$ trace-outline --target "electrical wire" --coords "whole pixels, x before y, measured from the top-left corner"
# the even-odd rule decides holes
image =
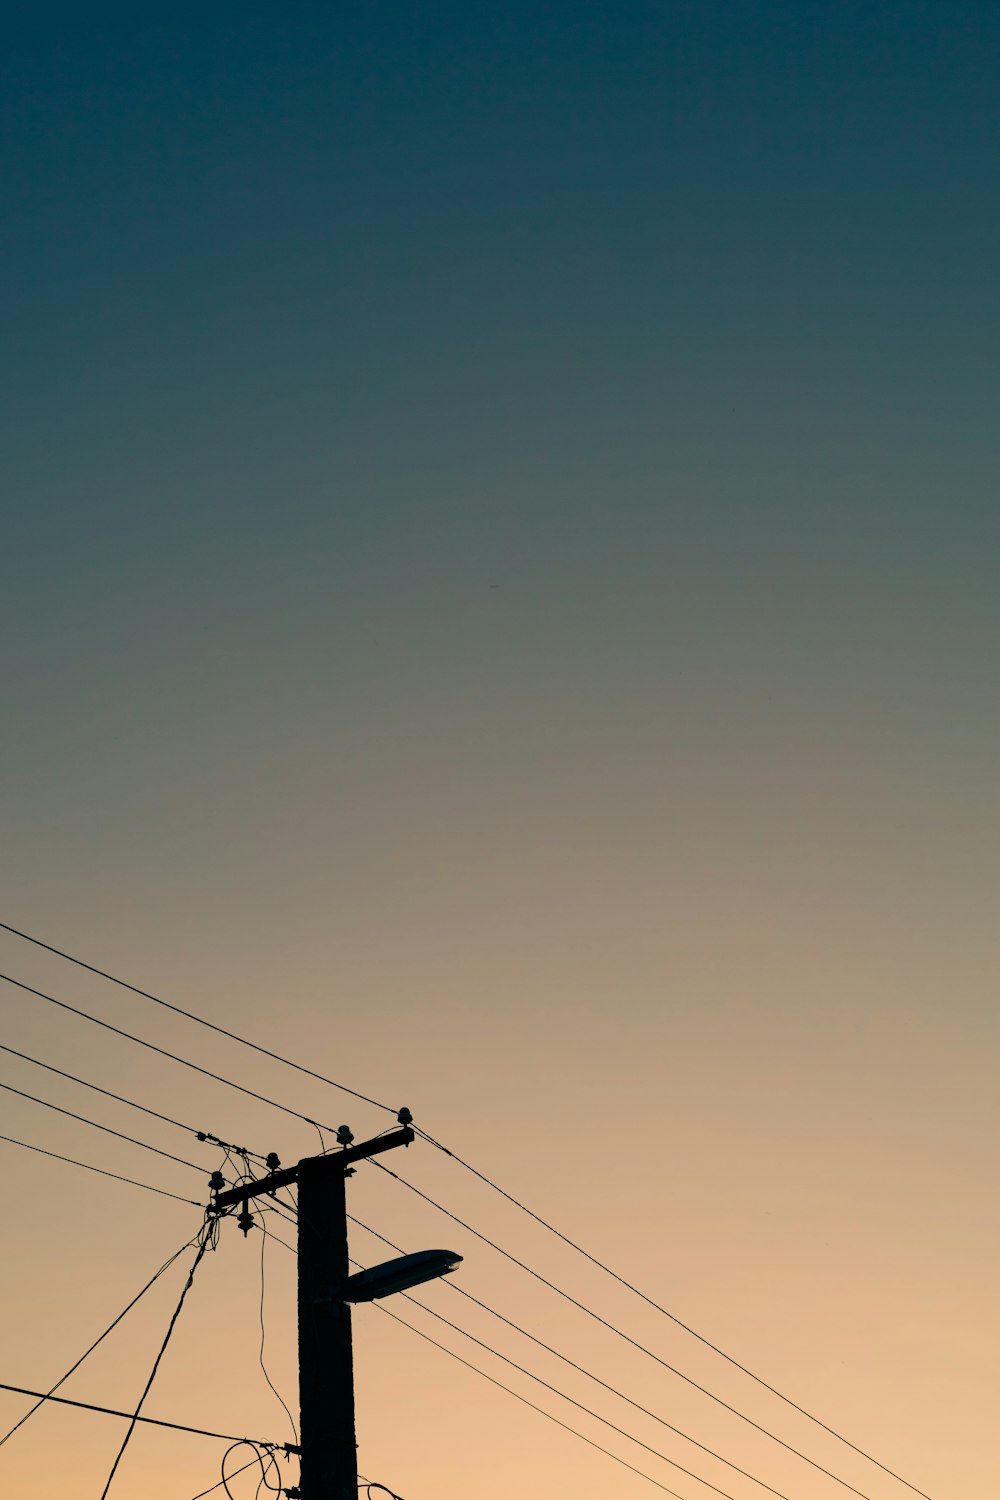
[[[480,1180],[577,1252],[675,1324],[785,1404],[904,1486],[923,1500],[932,1500],[929,1495],[876,1458],[869,1452],[856,1444],[748,1368],[739,1361],[670,1312],[589,1252],[492,1180],[422,1129],[421,1136]],[[113,983],[199,1024],[240,1043],[291,1068],[385,1111],[394,1114],[390,1106],[371,1098],[244,1037],[223,1028],[201,1016],[165,1001],[151,993],[50,944],[4,922],[0,922],[0,928],[14,936]],[[797,1450],[768,1433],[766,1434],[800,1457],[806,1457]],[[268,1100],[277,1107],[293,1114],[298,1113]],[[830,1472],[814,1464],[820,1471],[836,1479]],[[309,1120],[311,1124],[319,1130],[317,1122]],[[44,996],[47,1000],[53,997]],[[767,1429],[760,1428],[764,1433]],[[813,1463],[806,1458],[806,1462]]]
[[[317,1122],[310,1117],[257,1092],[122,1029],[87,1012],[8,975],[0,973],[0,979],[22,990],[134,1043],[184,1066],[200,1074],[270,1106],[317,1129]]]
[[[505,1355],[407,1293],[401,1292],[399,1296],[419,1308],[492,1355],[588,1416],[672,1467],[687,1477],[700,1483],[725,1500],[736,1500],[730,1493],[627,1431]],[[771,1491],[782,1500],[789,1500],[781,1492]],[[754,1477],[743,1470],[737,1471],[759,1483]]]
[[[477,1345],[485,1351],[509,1365],[523,1375],[532,1380],[579,1410],[592,1419],[609,1428],[616,1433],[682,1473],[687,1477],[695,1480],[714,1492],[725,1500],[736,1500],[731,1494],[678,1462],[659,1450],[646,1443],[613,1422],[594,1411],[529,1370],[501,1353],[497,1350],[426,1305],[415,1298],[404,1292],[399,1294],[408,1302],[426,1312]],[[750,1479],[767,1489],[781,1500],[790,1500],[787,1496],[758,1480],[755,1476],[724,1459],[720,1455],[698,1443],[697,1446],[704,1449],[711,1456],[719,1460],[745,1477]],[[359,1270],[366,1269],[353,1259],[350,1263]],[[684,1437],[688,1437],[680,1429],[672,1428],[672,1430]],[[397,1251],[399,1247],[393,1245],[388,1241],[384,1241]],[[359,1223],[353,1216],[347,1215],[352,1222]],[[411,1327],[413,1325],[406,1324],[404,1320],[398,1318],[399,1322],[404,1322],[404,1326]],[[387,1310],[379,1304],[380,1311]],[[361,1225],[359,1227],[367,1228],[367,1226]],[[438,1347],[444,1348],[446,1346],[438,1345]],[[452,1356],[461,1359],[459,1355]],[[503,1390],[510,1388],[502,1386]],[[643,1477],[649,1478],[651,1476],[643,1475]],[[643,1471],[635,1470],[638,1474]],[[493,1311],[487,1307],[486,1311]],[[473,1365],[469,1368],[478,1368]],[[576,1429],[569,1428],[570,1432]],[[463,1359],[461,1363],[467,1363]],[[385,1238],[378,1235],[380,1239]],[[450,1350],[446,1352],[454,1353]],[[601,1450],[606,1452],[610,1450]]]
[[[203,1495],[211,1493],[215,1489],[222,1487],[230,1500],[234,1500],[228,1485],[228,1481],[258,1463],[261,1469],[261,1479],[258,1484],[257,1492],[258,1496],[262,1484],[273,1491],[275,1486],[266,1485],[267,1471],[264,1459],[258,1447],[247,1440],[240,1440],[232,1444],[222,1457],[221,1466],[221,1479],[207,1491],[202,1492]],[[254,1448],[254,1458],[228,1476],[225,1471],[226,1462],[231,1453],[244,1444]],[[276,1466],[273,1454],[269,1449],[265,1449],[268,1455],[268,1461]],[[280,1492],[280,1483],[276,1490]],[[194,1499],[201,1500],[201,1496]]]
[[[291,1453],[298,1452],[297,1446],[261,1440],[251,1440],[196,1427],[128,1412],[122,1410],[57,1396],[7,1383],[0,1382],[0,1390],[45,1400],[54,1403],[136,1422],[209,1438],[229,1443],[248,1441],[263,1448],[278,1449]]]
[[[279,1402],[288,1418],[296,1444],[299,1442],[297,1428],[291,1412],[271,1378],[264,1363],[265,1335],[265,1256],[267,1235],[262,1233],[260,1265],[261,1269],[260,1322],[261,1337],[259,1352],[259,1362],[267,1384]]]
[[[780,1500],[789,1500],[788,1496],[637,1402],[548,1345],[453,1282],[447,1281],[446,1285],[574,1369],[590,1378],[607,1390],[741,1476],[750,1480]],[[501,1353],[417,1299],[402,1293],[408,1300],[482,1348],[588,1415],[690,1477],[697,1480],[728,1500],[734,1500],[728,1493],[610,1421]],[[402,1248],[352,1215],[347,1213],[348,1220],[369,1233],[400,1254],[405,1254]],[[290,1221],[290,1216],[271,1204],[261,1209]],[[862,1491],[856,1491],[862,1500],[871,1500]],[[265,1235],[272,1232],[262,1223]],[[284,1245],[291,1252],[292,1246]]]
[[[285,1065],[293,1066],[316,1079],[376,1108],[395,1114],[395,1109],[360,1092],[300,1065],[293,1064],[285,1057],[178,1006],[164,1000],[147,991],[5,923],[0,922],[0,928],[25,941],[136,994],[166,1009],[178,1014]]]
[[[220,1479],[207,1489],[200,1492],[191,1500],[204,1500],[204,1497],[223,1487],[226,1479]],[[255,1457],[229,1475],[228,1479],[234,1478],[254,1466],[259,1461],[255,1452]]]
[[[0,1082],[0,1088],[68,1117],[187,1167],[204,1177],[204,1168],[129,1135],[118,1131],[6,1083]]]
[[[267,1225],[262,1223],[259,1227],[261,1228],[264,1235],[270,1238],[283,1247],[293,1255],[297,1255],[297,1250],[291,1245],[274,1233]]]
[[[671,1322],[785,1404],[920,1497],[924,1500],[931,1500],[930,1496],[789,1397],[653,1299],[637,1287],[471,1164],[418,1127],[414,1127],[417,1133],[494,1191]]]
[[[262,1467],[262,1475],[256,1491],[258,1497],[262,1486],[270,1491],[281,1494],[281,1487],[280,1481],[281,1477],[276,1460],[272,1452],[267,1457],[267,1464]],[[278,1485],[271,1485],[268,1476],[272,1469],[278,1480]]]
[[[712,1449],[658,1414],[643,1406],[619,1389],[557,1350],[469,1292],[451,1279],[443,1279],[444,1286],[474,1304],[577,1372],[585,1376],[638,1411],[685,1440],[725,1466],[756,1484],[781,1500],[791,1500],[788,1496]],[[350,1214],[349,1220],[401,1255],[407,1253],[383,1235]],[[437,1318],[440,1314],[411,1298],[414,1302]],[[498,1352],[490,1349],[493,1354]],[[520,1370],[520,1366],[513,1366]]]
[[[638,1468],[560,1419],[481,1369],[384,1306],[380,1301],[372,1304],[378,1310],[434,1346],[497,1387],[540,1414],[591,1447],[603,1453],[628,1470],[678,1500],[687,1500],[684,1496]]]
[[[421,1190],[373,1158],[369,1158],[370,1163],[396,1180],[541,1283],[664,1368],[757,1431],[863,1500],[870,1500],[869,1496],[738,1409],[602,1317],[586,1304],[577,1299],[453,1213]]]
[[[179,1195],[143,1182],[138,1181],[45,1149],[5,1135],[0,1135],[0,1140],[19,1146],[45,1156],[136,1187],[202,1209],[204,1205],[195,1200],[189,1200]]]
[[[26,1423],[84,1362],[151,1288],[156,1282],[198,1238],[197,1234],[185,1242],[172,1256],[168,1258],[99,1336],[65,1373],[7,1433],[0,1437],[0,1448],[4,1445],[15,1432]]]
[[[218,1221],[206,1221],[199,1239],[198,1249],[184,1285],[177,1305],[168,1325],[163,1341],[154,1361],[149,1377],[130,1420],[129,1425],[113,1463],[100,1500],[106,1499],[115,1475],[133,1433],[144,1402],[152,1386],[160,1364],[169,1342],[200,1263],[212,1242]]]
[[[60,1069],[49,1063],[13,1048],[0,1042],[0,1050],[12,1055],[86,1088],[159,1120],[201,1140],[209,1141],[215,1144],[223,1144],[212,1133],[199,1130],[136,1101],[120,1095],[101,1086]],[[258,1153],[246,1153],[254,1159],[263,1162],[264,1158]]]

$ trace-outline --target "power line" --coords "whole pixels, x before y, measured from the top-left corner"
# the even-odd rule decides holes
[[[184,1243],[155,1273],[98,1337],[65,1373],[7,1433],[0,1438],[0,1447],[44,1405],[65,1382],[74,1373],[152,1287],[157,1281],[199,1236],[195,1235]]]
[[[226,1484],[226,1479],[220,1479],[207,1489],[199,1492],[192,1500],[204,1500],[204,1497],[210,1495],[216,1490],[221,1488]],[[255,1453],[255,1457],[239,1468],[231,1473],[226,1478],[231,1479],[253,1467],[258,1463],[258,1457]]]
[[[423,1310],[484,1350],[570,1404],[592,1419],[602,1424],[690,1478],[695,1480],[726,1500],[736,1500],[731,1494],[630,1433],[516,1362],[407,1293],[398,1293],[407,1301]],[[789,1500],[784,1495],[780,1500]]]
[[[0,1082],[1,1088],[61,1114],[97,1129],[177,1163],[183,1165],[204,1177],[204,1168],[131,1136],[118,1131],[5,1083]]]
[[[175,1310],[172,1315],[160,1348],[157,1354],[145,1386],[130,1420],[129,1425],[113,1463],[100,1500],[106,1500],[114,1477],[134,1431],[141,1409],[152,1386],[160,1364],[174,1330],[188,1292],[192,1285],[195,1274],[212,1240],[216,1221],[208,1221],[204,1226],[200,1236],[197,1252],[190,1269]]]
[[[424,1131],[420,1131],[421,1135],[431,1144],[454,1160],[465,1169],[547,1230],[672,1322],[795,1411],[839,1441],[924,1500],[932,1500],[929,1495],[826,1423],[772,1385],[669,1311],[562,1232],[465,1160]],[[223,1028],[194,1013],[165,1001],[151,993],[37,938],[9,924],[0,922],[0,928],[29,943],[134,993],[231,1039],[291,1068],[385,1111],[393,1114],[391,1107],[368,1097],[297,1062]],[[761,1427],[758,1429],[830,1477],[837,1478],[792,1447]],[[270,1100],[265,1100],[288,1113],[298,1114]],[[306,1121],[319,1128],[313,1120]],[[229,1080],[221,1079],[217,1081],[229,1082]],[[230,1085],[239,1089],[240,1085]],[[48,1000],[52,997],[42,996]]]
[[[31,1389],[0,1382],[0,1390],[32,1397],[40,1397],[53,1403],[117,1417],[128,1421],[151,1425],[227,1442],[250,1442],[257,1446],[271,1450],[280,1449],[287,1452],[298,1452],[297,1446],[262,1440],[253,1440],[182,1424],[140,1415],[108,1407],[51,1395]]]
[[[298,1443],[298,1431],[292,1414],[280,1393],[271,1378],[264,1363],[265,1333],[265,1258],[267,1235],[263,1234],[261,1241],[261,1256],[260,1267],[261,1271],[260,1322],[261,1337],[259,1352],[259,1362],[266,1381],[271,1390],[278,1400],[288,1418],[295,1441]]]
[[[544,1285],[693,1388],[697,1390],[753,1428],[863,1500],[871,1500],[866,1494],[778,1436],[630,1336],[590,1308],[449,1210],[418,1188],[371,1157],[371,1163],[393,1178]]]
[[[270,1238],[283,1247],[293,1255],[297,1255],[297,1251],[294,1247],[277,1235],[262,1220],[260,1227],[264,1235]]]
[[[419,1336],[466,1367],[579,1439],[677,1500],[686,1500],[683,1496],[587,1436],[470,1362],[387,1308],[379,1301],[372,1304],[379,1311]]]
[[[266,1465],[260,1450],[244,1441],[244,1443],[234,1443],[223,1455],[220,1466],[221,1474],[220,1480],[201,1495],[212,1493],[213,1489],[223,1488],[229,1500],[235,1500],[229,1488],[228,1481],[258,1463],[261,1470],[261,1478],[258,1482],[257,1491],[258,1496],[262,1486],[273,1492],[280,1492],[281,1485],[273,1486],[267,1482],[268,1466],[272,1464],[281,1478],[273,1452],[267,1450],[268,1465]],[[226,1475],[226,1462],[232,1452],[237,1448],[245,1445],[254,1447],[254,1458],[231,1474]],[[201,1500],[200,1496],[194,1500]]]
[[[51,1064],[15,1049],[6,1044],[0,1043],[1,1050],[68,1080],[177,1128],[187,1134],[218,1143],[218,1138],[213,1137],[211,1133],[201,1131],[136,1101],[120,1095],[101,1086],[60,1069]],[[252,1152],[247,1154],[253,1158],[263,1160]]]
[[[685,1500],[685,1497],[679,1496],[676,1492],[632,1465],[601,1445],[597,1443],[566,1423],[555,1417],[544,1409],[496,1379],[433,1338],[387,1309],[380,1301],[375,1304],[379,1311],[385,1312],[396,1321],[428,1341],[468,1368],[474,1370],[485,1379],[543,1415],[555,1423],[614,1460],[670,1495],[675,1496],[675,1500]],[[407,1296],[406,1300],[410,1301],[423,1310],[428,1312],[471,1340],[487,1351],[527,1376],[577,1407],[586,1414],[610,1427],[630,1441],[634,1442],[639,1446],[647,1449],[650,1453],[677,1468],[690,1477],[698,1480],[727,1500],[733,1500],[728,1494],[680,1465],[675,1463],[665,1455],[643,1443],[623,1429],[616,1426],[557,1389],[546,1382],[504,1356],[490,1346],[484,1343],[438,1314],[424,1304],[417,1302],[414,1298]],[[297,1253],[294,1248],[276,1236],[262,1223],[262,1227],[265,1235],[275,1239],[293,1254]],[[352,1222],[359,1223],[352,1216],[348,1215]],[[359,1225],[359,1227],[366,1228],[367,1226]],[[357,1261],[351,1264],[358,1265]],[[786,1500],[785,1496],[780,1500]]]
[[[485,1303],[452,1280],[446,1280],[443,1285],[488,1313],[579,1373],[585,1376],[641,1413],[687,1441],[714,1459],[768,1491],[780,1500],[790,1500],[786,1495],[726,1458],[656,1413],[638,1403],[619,1389],[552,1347],[492,1307]],[[407,1253],[383,1235],[353,1216],[347,1215],[352,1222],[401,1255]],[[441,1316],[421,1303],[416,1303],[437,1318]]]
[[[35,1152],[57,1160],[124,1183],[200,1208],[205,1206],[195,1200],[189,1200],[179,1195],[92,1165],[39,1147],[5,1135],[0,1135],[0,1140]]]
[[[575,1407],[589,1417],[615,1432],[690,1478],[694,1479],[726,1500],[735,1500],[729,1493],[635,1436],[623,1428],[589,1408],[566,1393],[502,1353],[410,1295],[404,1293],[400,1294],[409,1302],[425,1311],[484,1350]],[[663,1422],[671,1431],[693,1443],[713,1458],[769,1491],[780,1500],[790,1500],[786,1495],[757,1479],[754,1475],[725,1459],[719,1454],[689,1436],[671,1424]],[[404,1253],[401,1248],[383,1236],[372,1230],[348,1213],[348,1219],[375,1236],[400,1254]],[[635,1402],[629,1402],[639,1410],[659,1421],[653,1413],[647,1412]],[[469,1297],[488,1312],[494,1311],[477,1299]],[[560,1358],[556,1351],[550,1349],[539,1340],[532,1340]],[[614,1387],[606,1386],[614,1395],[622,1395]],[[365,1269],[354,1260],[350,1263],[360,1270]],[[588,1371],[574,1365],[577,1370],[586,1375]],[[574,1363],[566,1359],[567,1364]],[[515,1329],[518,1325],[511,1324]],[[599,1384],[606,1385],[602,1380]],[[265,1229],[265,1234],[271,1232]],[[518,1328],[518,1332],[525,1332]],[[502,1315],[493,1314],[498,1317]]]
[[[73,964],[153,1002],[158,1005],[251,1048],[261,1054],[298,1070],[359,1100],[394,1115],[396,1110],[353,1089],[302,1066],[291,1062],[287,1058],[180,1007],[164,1000],[147,991],[5,923],[0,922],[0,928]]]
[[[321,1128],[316,1120],[257,1092],[126,1031],[83,1010],[5,974],[0,974],[0,979],[22,990],[134,1043],[184,1066],[200,1074],[279,1110],[316,1128]]]
[[[779,1390],[653,1299],[476,1168],[420,1128],[415,1126],[417,1133],[525,1214],[707,1348],[811,1422],[891,1477],[925,1500],[931,1500],[930,1496]]]

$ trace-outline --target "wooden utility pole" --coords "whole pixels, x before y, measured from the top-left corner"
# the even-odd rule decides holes
[[[330,1157],[300,1163],[298,1198],[298,1325],[300,1381],[301,1492],[304,1500],[358,1500],[351,1315],[350,1305],[342,1299],[343,1285],[349,1273],[346,1207],[346,1173],[326,1170]]]
[[[219,1211],[242,1205],[239,1222],[245,1234],[250,1226],[249,1199],[273,1194],[281,1187],[298,1183],[298,1322],[300,1393],[301,1500],[357,1500],[357,1469],[350,1304],[346,1298],[349,1271],[345,1184],[355,1162],[402,1145],[408,1145],[415,1139],[413,1129],[404,1127],[370,1141],[322,1156],[303,1159],[293,1168],[273,1171],[268,1177],[216,1194],[213,1205]]]

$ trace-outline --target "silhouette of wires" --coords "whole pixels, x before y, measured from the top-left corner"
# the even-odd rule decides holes
[[[147,1183],[132,1179],[93,1165],[5,1135],[0,1135],[0,1140],[91,1172],[192,1206],[203,1208],[203,1204]]]
[[[686,1498],[622,1458],[611,1450],[606,1448],[548,1411],[543,1407],[532,1401],[467,1360],[450,1348],[388,1309],[381,1301],[371,1304],[379,1311],[384,1313],[395,1321],[419,1336],[465,1367],[474,1371],[497,1388],[504,1391],[522,1403],[573,1435],[586,1444],[609,1457],[624,1467],[678,1500],[686,1500]],[[473,1342],[479,1343],[485,1350],[508,1363],[513,1364],[496,1350],[479,1340],[473,1339]],[[581,1406],[552,1385],[546,1387],[575,1405]],[[615,1428],[616,1431],[643,1447],[647,1447],[622,1429]],[[669,1463],[673,1461],[650,1447],[649,1452]],[[279,1239],[278,1240],[290,1253],[297,1254],[294,1247]],[[428,1312],[433,1311],[409,1296],[407,1299]],[[581,1410],[594,1417],[599,1421],[604,1421],[597,1414],[589,1412],[588,1408],[580,1406]],[[265,1225],[261,1225],[265,1234],[278,1239]],[[728,1500],[732,1500],[725,1491],[717,1490],[718,1494]],[[466,1332],[455,1325],[450,1325],[461,1333]],[[528,1371],[522,1371],[531,1378],[538,1380]],[[351,1265],[359,1266],[357,1262],[352,1260]],[[519,1370],[523,1369],[519,1366],[513,1366]],[[543,1385],[548,1385],[543,1381],[538,1381]],[[605,1424],[614,1427],[614,1423]],[[693,1475],[691,1477],[697,1478],[700,1476]],[[472,1339],[472,1334],[466,1336]],[[441,1319],[444,1323],[449,1320]],[[691,1471],[683,1470],[686,1474]],[[714,1490],[715,1486],[709,1485]]]
[[[610,1420],[510,1358],[417,1299],[404,1292],[398,1295],[528,1378],[588,1416],[688,1477],[697,1481],[725,1500],[736,1500],[731,1494]],[[788,1497],[766,1485],[744,1470],[737,1471],[769,1490],[781,1500],[790,1500]],[[720,1455],[713,1453],[713,1457],[719,1459]]]
[[[418,1188],[374,1158],[369,1158],[371,1164],[397,1181],[545,1286],[639,1351],[754,1429],[863,1500],[870,1500],[869,1496],[756,1421],[608,1321],[586,1304],[580,1301],[449,1210]]]
[[[374,1302],[373,1306],[379,1311],[479,1375],[484,1379],[585,1443],[677,1500],[687,1500],[684,1496],[643,1471],[555,1416],[544,1408],[508,1386],[398,1315],[379,1302]]]
[[[652,1298],[493,1180],[419,1127],[414,1126],[416,1133],[580,1255],[704,1346],[785,1404],[920,1497],[924,1500],[931,1500],[930,1496],[775,1387]],[[838,1478],[818,1465],[812,1465],[833,1479]],[[789,1449],[800,1457],[798,1450]]]
[[[226,1148],[226,1144],[213,1134],[183,1123],[155,1109],[75,1075],[31,1055],[20,1051],[6,1044],[0,1043],[0,1050],[89,1090],[167,1124],[203,1142]],[[263,1163],[264,1159],[259,1153],[246,1152],[239,1148],[229,1148],[239,1150],[241,1155]]]
[[[298,1442],[298,1432],[295,1421],[289,1408],[269,1375],[264,1361],[265,1341],[265,1256],[268,1233],[261,1234],[261,1251],[260,1262],[261,1280],[260,1303],[259,1307],[261,1336],[259,1351],[259,1361],[265,1380],[282,1407],[289,1421],[296,1445]]]
[[[264,1449],[280,1449],[286,1452],[298,1452],[297,1445],[275,1443],[265,1440],[252,1440],[180,1423],[127,1412],[119,1409],[54,1395],[13,1384],[0,1382],[0,1390],[15,1394],[42,1399],[55,1404],[162,1428],[204,1437],[228,1443],[251,1442]]]
[[[334,1081],[317,1072],[291,1062],[280,1054],[247,1039],[196,1014],[164,1000],[147,991],[1,921],[0,928],[23,940],[137,995],[233,1040],[285,1065],[290,1066],[365,1103],[390,1113],[397,1112],[389,1106],[343,1084]]]
[[[38,1399],[33,1407],[19,1419],[11,1429],[0,1438],[0,1448],[38,1411],[85,1361],[142,1298],[190,1246],[196,1242],[203,1230],[199,1229],[198,1233],[189,1239],[165,1261],[140,1290],[87,1349],[54,1384],[47,1393]]]
[[[145,1386],[130,1420],[129,1425],[113,1463],[99,1500],[106,1500],[113,1480],[133,1433],[143,1405],[155,1379],[161,1361],[171,1338],[188,1292],[192,1286],[195,1274],[207,1250],[214,1247],[217,1239],[218,1218],[206,1221],[199,1236],[198,1248],[174,1312],[171,1317],[163,1341],[155,1359]]]
[[[255,1457],[227,1476],[220,1479],[206,1489],[194,1496],[191,1500],[200,1500],[226,1485],[226,1479],[234,1479],[240,1474],[253,1467],[257,1464],[258,1458],[255,1451]],[[239,1445],[234,1443],[234,1447]],[[230,1448],[229,1452],[234,1451]]]
[[[256,1493],[259,1494],[262,1487],[276,1493],[281,1492],[280,1477],[273,1451],[269,1448],[262,1450],[255,1444],[246,1439],[233,1443],[223,1456],[221,1463],[221,1477],[219,1481],[193,1500],[199,1500],[221,1486],[230,1500],[235,1500],[229,1488],[229,1481],[256,1464],[260,1464],[261,1474]],[[230,1474],[226,1475],[226,1462],[230,1455],[241,1446],[250,1446],[254,1451],[254,1457],[239,1469]],[[270,1484],[268,1476],[272,1469],[278,1474],[279,1481],[277,1485]]]
[[[445,1279],[443,1285],[477,1306],[577,1372],[583,1375],[642,1414],[685,1440],[728,1468],[753,1482],[781,1500],[790,1500],[786,1495],[659,1415],[631,1398],[621,1390],[551,1346],[469,1292],[453,1280]],[[401,1255],[407,1253],[383,1235],[349,1214],[352,1222]],[[408,1300],[476,1342],[472,1335],[445,1319],[433,1309],[411,1297]],[[539,1378],[512,1361],[505,1361],[535,1381]],[[581,1409],[602,1422],[606,1420],[581,1405]],[[502,1359],[507,1358],[483,1343],[482,1346]],[[548,1386],[567,1401],[572,1400],[554,1387]]]
[[[204,1168],[172,1154],[139,1139],[112,1128],[8,1084],[0,1081],[0,1088],[82,1123],[184,1166],[204,1176]]]
[[[546,1230],[770,1394],[924,1500],[932,1500],[928,1494],[802,1406],[653,1299],[458,1154],[420,1128],[420,1136]],[[0,929],[43,950],[299,1072],[388,1113],[396,1113],[390,1106],[187,1010],[2,921]],[[322,1137],[322,1127],[314,1119],[163,1050],[5,975],[0,975],[11,983],[102,1026],[311,1124]],[[628,1340],[650,1357],[823,1474],[859,1496],[864,1494],[800,1451],[634,1341]],[[628,1337],[590,1309],[583,1310],[624,1338]],[[469,1225],[463,1226],[501,1253],[508,1254]],[[507,1256],[542,1281],[546,1280],[511,1256]],[[571,1301],[575,1301],[552,1284],[545,1282]]]
[[[0,974],[0,979],[33,996],[88,1021],[129,1041],[241,1093],[268,1105],[315,1128],[320,1128],[314,1119],[277,1101],[259,1093],[155,1044],[137,1036],[78,1007],[72,1005],[6,974]],[[329,1131],[334,1127],[326,1126]]]

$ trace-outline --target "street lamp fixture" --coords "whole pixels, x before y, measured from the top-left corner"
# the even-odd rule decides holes
[[[344,1300],[353,1303],[372,1301],[403,1291],[453,1272],[464,1258],[450,1250],[425,1250],[400,1257],[363,1270],[349,1277],[346,1282]]]

